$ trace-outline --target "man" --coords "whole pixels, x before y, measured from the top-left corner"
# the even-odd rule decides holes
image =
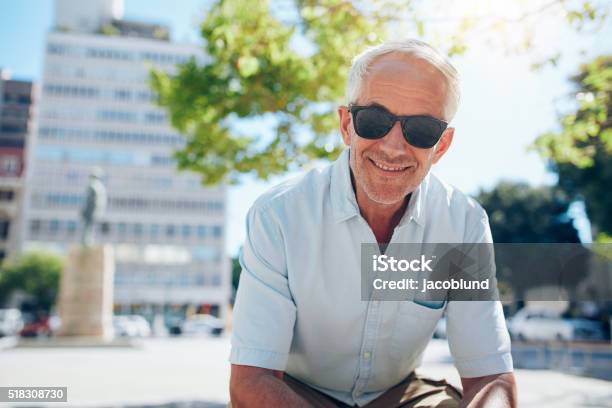
[[[234,311],[230,384],[231,404],[235,407],[346,407],[350,406],[389,407],[459,406],[467,406],[508,407],[516,405],[510,344],[500,303],[492,301],[448,301],[438,307],[409,301],[361,301],[360,254],[361,243],[379,243],[383,252],[387,243],[412,242],[492,242],[487,215],[477,203],[428,172],[447,152],[453,139],[454,129],[446,126],[457,110],[459,95],[457,73],[444,56],[420,40],[386,43],[362,53],[354,60],[347,85],[347,105],[338,108],[342,139],[349,148],[330,166],[277,186],[258,199],[247,216],[247,235],[240,257],[242,273]],[[443,311],[447,314],[448,342],[463,385],[464,395],[444,381],[431,381],[413,373]]]

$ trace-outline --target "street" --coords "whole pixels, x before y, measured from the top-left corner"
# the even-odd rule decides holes
[[[228,336],[217,338],[154,338],[143,340],[139,348],[6,348],[0,352],[0,386],[68,386],[68,406],[109,407],[224,407],[228,400],[229,366],[227,359],[230,347]],[[548,370],[516,370],[520,407],[612,407],[612,389],[610,382],[574,376]],[[452,384],[460,385],[460,380],[451,362],[446,341],[433,339],[426,353],[420,372],[433,377],[446,377]],[[47,404],[54,407],[63,406],[57,403]],[[23,403],[10,406],[27,406]]]

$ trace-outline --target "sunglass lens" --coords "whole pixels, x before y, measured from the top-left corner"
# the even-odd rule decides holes
[[[424,148],[431,148],[438,142],[445,128],[445,126],[432,118],[424,117],[416,117],[414,118],[403,119],[402,124],[403,132],[408,142],[415,147]]]
[[[355,130],[359,136],[369,139],[376,139],[384,137],[389,131],[393,125],[393,122],[387,113],[381,109],[374,107],[369,107],[356,111],[354,116],[355,124]]]

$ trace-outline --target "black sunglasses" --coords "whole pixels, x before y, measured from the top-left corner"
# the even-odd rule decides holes
[[[399,116],[394,115],[382,106],[378,105],[362,106],[354,105],[350,105],[348,109],[352,116],[354,128],[356,132],[360,137],[368,139],[379,139],[384,137],[392,128],[396,121],[400,121],[401,126],[404,137],[410,145],[420,148],[431,148],[438,142],[448,125],[446,122],[427,115]]]

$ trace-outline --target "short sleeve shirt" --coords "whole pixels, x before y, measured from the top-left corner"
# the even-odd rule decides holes
[[[498,301],[450,301],[436,309],[409,301],[361,300],[360,252],[362,243],[377,243],[372,230],[360,214],[351,182],[349,163],[350,148],[328,167],[312,170],[298,178],[274,187],[257,200],[247,215],[246,238],[239,257],[242,271],[234,309],[230,360],[232,364],[255,366],[283,371],[320,391],[349,405],[365,405],[402,380],[416,368],[441,316],[446,312],[449,347],[456,367],[461,377],[476,377],[513,371],[509,337],[501,305]],[[411,195],[406,211],[393,233],[391,243],[491,243],[492,238],[486,213],[476,201],[429,173]]]

